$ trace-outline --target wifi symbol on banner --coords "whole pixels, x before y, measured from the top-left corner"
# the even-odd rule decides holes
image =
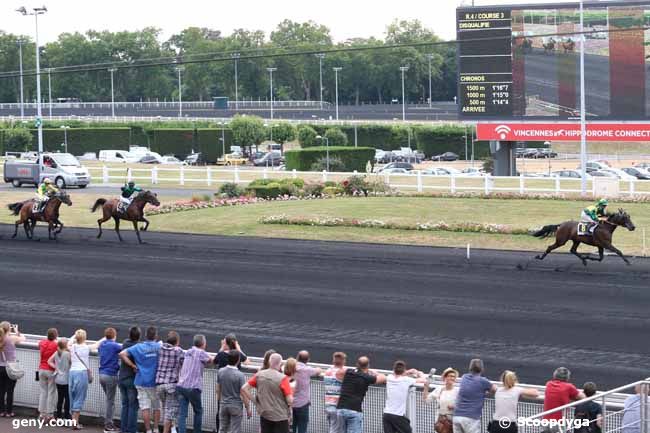
[[[495,132],[499,135],[500,139],[504,140],[511,131],[511,128],[506,125],[499,125],[495,128]]]

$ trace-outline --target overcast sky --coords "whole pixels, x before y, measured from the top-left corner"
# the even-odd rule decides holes
[[[190,26],[217,29],[228,35],[234,28],[256,29],[264,30],[267,35],[283,18],[301,22],[311,19],[330,28],[335,43],[352,37],[370,37],[383,38],[386,26],[394,19],[418,19],[445,39],[453,39],[455,35],[455,7],[460,4],[460,0],[329,0],[325,1],[305,0],[245,0],[241,1],[217,0],[156,0],[0,0],[0,29],[10,33],[34,35],[34,17],[23,17],[13,10],[21,6],[34,7],[45,5],[49,12],[39,19],[39,36],[42,43],[54,41],[61,32],[84,32],[88,29],[118,31],[139,29],[150,26],[162,29],[162,40]],[[537,3],[548,3],[548,0],[521,1],[513,0],[475,0],[475,5]],[[472,0],[465,0],[470,5]]]

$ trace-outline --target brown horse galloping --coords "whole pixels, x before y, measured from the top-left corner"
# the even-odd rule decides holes
[[[632,222],[629,214],[620,208],[619,211],[608,215],[606,220],[602,221],[595,229],[593,235],[578,235],[578,222],[574,221],[568,221],[558,225],[547,225],[532,235],[539,238],[545,238],[553,234],[557,236],[554,244],[550,245],[542,255],[535,256],[536,258],[542,260],[552,251],[564,245],[570,240],[573,242],[570,252],[580,258],[584,265],[587,266],[587,260],[593,260],[602,261],[604,256],[604,250],[606,249],[615,253],[619,256],[630,266],[630,263],[620,250],[612,245],[612,239],[614,231],[618,226],[622,226],[631,231],[635,231],[635,226]],[[577,248],[582,243],[597,247],[599,254],[599,258],[594,258],[589,254],[581,254],[577,252]]]
[[[120,241],[123,241],[119,229],[120,219],[133,222],[133,226],[137,236],[139,243],[142,243],[138,227],[136,222],[146,222],[142,230],[146,231],[149,225],[149,221],[145,218],[143,209],[147,203],[157,206],[161,205],[156,195],[150,191],[143,191],[137,195],[127,209],[125,213],[118,212],[119,199],[115,199],[107,200],[103,198],[97,199],[90,212],[94,212],[102,205],[103,217],[98,220],[99,231],[97,238],[102,237],[102,223],[106,222],[112,217],[115,222],[115,230]]]
[[[37,221],[48,222],[48,239],[56,240],[57,235],[63,230],[63,224],[59,219],[59,209],[62,202],[71,207],[72,203],[69,195],[64,190],[56,193],[49,199],[42,212],[34,214],[33,209],[36,199],[31,199],[23,202],[19,202],[8,205],[8,208],[12,211],[13,215],[19,215],[20,219],[15,222],[15,231],[12,238],[16,238],[19,224],[23,224],[27,238],[32,239],[34,232],[34,227]]]

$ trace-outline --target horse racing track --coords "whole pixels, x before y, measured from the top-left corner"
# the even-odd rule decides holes
[[[0,278],[4,300],[0,304],[0,319],[20,324],[24,332],[43,334],[48,327],[56,326],[64,336],[83,326],[92,338],[99,338],[104,327],[116,326],[120,338],[125,337],[127,326],[156,324],[162,332],[172,328],[181,332],[184,347],[190,343],[192,333],[206,333],[211,350],[226,332],[235,332],[246,352],[258,356],[271,347],[290,357],[300,349],[310,349],[314,361],[328,362],[332,351],[345,350],[350,358],[368,353],[374,366],[388,368],[397,357],[420,369],[455,367],[464,370],[471,356],[485,359],[488,376],[495,379],[506,368],[517,371],[523,383],[543,383],[560,364],[572,369],[576,383],[594,379],[603,389],[646,377],[650,346],[646,343],[650,322],[650,261],[634,257],[630,267],[614,256],[585,267],[573,256],[555,253],[542,262],[534,259],[534,253],[485,251],[473,251],[469,262],[463,250],[436,248],[172,234],[143,233],[144,245],[137,245],[134,236],[125,236],[126,243],[119,243],[112,232],[97,241],[96,230],[67,229],[58,241],[48,241],[41,228],[42,241],[10,240],[14,226],[0,225]]]

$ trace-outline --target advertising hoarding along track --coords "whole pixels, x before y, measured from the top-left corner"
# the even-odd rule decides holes
[[[477,140],[520,141],[580,141],[581,131],[579,123],[507,123],[478,123],[476,128]],[[587,123],[587,141],[617,141],[621,142],[650,141],[650,123]]]

